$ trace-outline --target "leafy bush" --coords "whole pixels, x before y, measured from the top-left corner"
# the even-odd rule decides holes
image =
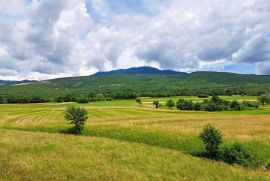
[[[85,122],[88,118],[87,112],[84,108],[74,107],[68,107],[65,114],[65,118],[68,122],[69,120],[71,124],[74,124],[73,133],[76,134],[81,134],[82,129],[83,130]]]
[[[219,130],[214,127],[210,125],[208,125],[204,128],[202,133],[200,133],[199,138],[204,142],[207,153],[202,155],[215,160],[220,160],[230,164],[238,164],[245,167],[251,167],[255,168],[260,166],[262,163],[258,156],[250,154],[251,153],[247,152],[241,144],[237,143],[233,144],[232,146],[223,148],[224,149],[220,149],[220,145],[221,145],[223,141],[222,134]]]
[[[175,107],[175,102],[171,99],[169,100],[168,100],[166,105],[167,105],[168,108],[173,109],[171,108]]]
[[[177,109],[184,110],[193,110],[193,102],[191,101],[187,101],[183,99],[179,99],[177,102]]]
[[[246,165],[247,160],[251,157],[250,156],[244,149],[241,144],[237,143],[236,143],[231,146],[231,147],[226,148],[221,152],[223,152],[222,156],[222,160],[230,164],[234,164],[235,163],[241,165]]]
[[[236,143],[231,146],[231,147],[224,148],[226,149],[221,150],[221,160],[227,163],[232,164],[237,164],[241,165],[245,167],[258,167],[261,163],[261,161],[256,156],[252,155],[246,151],[242,145],[238,143]]]
[[[208,156],[211,158],[216,159],[219,153],[219,148],[223,141],[223,136],[221,132],[217,129],[214,127],[210,125],[205,126],[202,133],[200,133],[199,138],[204,142],[207,153],[207,157]]]

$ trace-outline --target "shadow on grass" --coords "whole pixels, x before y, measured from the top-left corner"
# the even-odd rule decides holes
[[[74,127],[71,128],[58,130],[60,131],[57,133],[65,134],[74,135],[81,136],[79,135],[83,136],[87,136],[87,134],[83,131],[84,130],[80,131]]]

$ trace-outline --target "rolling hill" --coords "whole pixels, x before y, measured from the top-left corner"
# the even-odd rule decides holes
[[[130,95],[147,96],[159,97],[162,96],[185,95],[212,94],[220,94],[224,95],[239,94],[256,95],[266,93],[270,93],[270,75],[247,75],[230,73],[216,72],[202,72],[186,73],[167,70],[160,70],[150,67],[140,67],[136,68],[124,69],[107,72],[100,72],[91,76],[75,77],[62,78],[37,82],[24,85],[16,85],[0,86],[0,95],[5,96],[13,95],[18,96],[31,96],[36,95],[46,97],[50,99],[72,93],[78,95],[94,96],[99,95],[116,98],[126,98]]]

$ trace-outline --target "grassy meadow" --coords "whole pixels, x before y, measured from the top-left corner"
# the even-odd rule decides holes
[[[235,142],[241,142],[247,150],[257,155],[265,165],[270,162],[270,105],[255,110],[214,112],[202,112],[170,110],[165,107],[165,102],[169,99],[177,100],[179,97],[171,98],[142,98],[142,107],[138,106],[134,100],[119,100],[103,102],[93,102],[86,104],[69,103],[65,104],[60,103],[0,105],[0,180],[225,180],[270,180],[270,172],[263,166],[257,169],[245,168],[235,165],[230,165],[196,157],[191,155],[205,150],[198,136],[204,126],[210,123],[223,132],[225,141],[224,145],[229,145]],[[67,106],[83,106],[88,112],[89,118],[82,136],[77,136],[66,134],[71,126],[64,119],[64,112]],[[221,98],[228,100],[242,100],[256,101],[257,97],[226,96]],[[156,110],[152,104],[152,100],[159,100],[163,105]],[[198,101],[204,100],[196,97],[182,97],[189,100]]]

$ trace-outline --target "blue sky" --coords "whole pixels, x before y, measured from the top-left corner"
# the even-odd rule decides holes
[[[249,74],[270,74],[270,0],[204,0],[199,2],[195,0],[96,0],[10,0],[8,1],[0,1],[0,79],[48,79],[58,77],[88,75],[96,72],[122,68],[145,66],[151,66],[162,69],[170,69],[189,72],[198,71],[222,71]]]

